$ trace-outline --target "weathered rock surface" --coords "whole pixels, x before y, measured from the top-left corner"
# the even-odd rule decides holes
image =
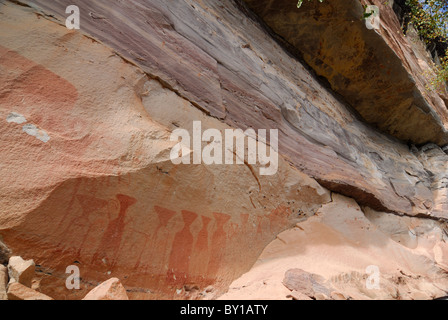
[[[251,271],[233,282],[228,292],[219,299],[262,299],[270,295],[272,299],[285,299],[289,296],[295,297],[288,290],[294,290],[308,296],[315,296],[316,284],[319,292],[324,294],[327,289],[344,295],[325,294],[335,300],[342,297],[358,299],[432,299],[445,296],[448,283],[444,264],[440,264],[438,252],[447,247],[443,224],[425,219],[409,218],[407,232],[416,239],[412,246],[396,237],[392,238],[398,232],[390,230],[392,223],[388,214],[370,212],[368,220],[362,210],[353,200],[333,194],[333,202],[322,207],[316,215],[301,223],[295,228],[280,234],[264,251]],[[378,267],[378,287],[375,286],[374,275],[370,266]],[[403,218],[395,216],[396,220]]]
[[[8,287],[8,300],[53,300],[52,298],[44,294],[32,289],[17,282],[13,282],[15,283],[11,283]]]
[[[295,246],[287,249],[274,240],[276,252],[300,250],[301,264],[284,264],[272,278],[264,279],[247,298],[287,297],[292,292],[282,284],[286,270],[298,268],[328,279],[353,273],[353,283],[331,283],[335,291],[351,297],[409,297],[408,291],[417,289],[432,297],[443,293],[426,278],[436,276],[446,280],[434,262],[443,267],[443,250],[436,249],[430,232],[422,231],[418,243],[401,232],[411,218],[447,219],[444,172],[438,164],[444,157],[430,156],[426,149],[411,149],[397,138],[439,143],[444,142],[444,116],[438,97],[424,97],[418,78],[413,84],[412,77],[419,73],[404,37],[364,32],[357,21],[352,38],[356,43],[373,42],[379,49],[358,46],[360,56],[386,65],[372,76],[339,62],[338,56],[326,57],[325,64],[341,65],[343,77],[327,73],[332,88],[321,83],[312,72],[274,40],[258,22],[248,17],[234,1],[154,1],[76,1],[81,10],[81,32],[65,29],[65,7],[72,4],[69,0],[26,1],[31,7],[0,0],[0,129],[0,174],[0,234],[14,253],[33,258],[41,267],[40,289],[51,297],[68,299],[88,293],[94,284],[113,277],[120,278],[130,298],[193,298],[205,291],[208,299],[221,295],[235,278],[248,271],[262,251],[278,234],[301,222],[311,229],[296,238],[298,230],[287,231]],[[200,120],[204,129],[215,128],[221,131],[231,128],[279,129],[279,170],[275,176],[259,176],[259,166],[173,165],[169,158],[171,148],[170,133],[178,127],[192,131],[192,122]],[[342,200],[328,190],[349,196],[382,217],[390,217],[386,212],[409,216],[397,225],[398,231],[382,225],[385,231],[368,231],[373,225],[353,200]],[[366,263],[374,263],[377,257],[388,288],[373,294],[362,287]],[[81,265],[81,290],[74,293],[65,287],[66,267],[75,264]],[[423,219],[423,230],[428,230],[430,220],[439,239],[444,239],[439,221]],[[373,128],[351,110],[351,104],[364,118],[395,137]],[[410,122],[396,117],[407,105]],[[305,60],[321,75],[315,56]],[[409,276],[403,287],[395,266]],[[364,91],[352,84],[364,80]],[[396,32],[392,17],[386,26]],[[331,292],[313,298],[333,298]],[[370,97],[387,88],[385,96]],[[327,259],[329,266],[312,263]],[[395,38],[402,44],[388,48]],[[399,59],[391,53],[402,49]],[[420,121],[421,136],[415,134]],[[383,123],[384,117],[391,116],[389,123]],[[327,48],[330,55],[339,49]],[[272,277],[272,269],[262,271]],[[210,284],[216,289],[206,292]]]
[[[448,155],[441,148],[434,144],[429,144],[424,146],[419,150],[416,153],[430,176],[431,188],[433,195],[435,205],[430,215],[436,218],[446,218],[448,210]]]
[[[8,262],[11,254],[10,250],[2,241],[1,235],[0,237],[0,264],[6,265]]]
[[[26,261],[22,258],[18,256],[14,256],[9,259],[8,270],[9,278],[14,280],[14,281],[24,285],[31,288],[33,278],[35,277],[35,264],[33,260],[26,260]]]
[[[332,289],[324,285],[325,279],[317,275],[308,273],[303,270],[297,268],[286,271],[285,276],[283,283],[289,290],[298,292],[302,293],[311,298],[315,298],[320,294],[327,296],[331,296]]]
[[[6,124],[0,127],[0,150],[7,150],[1,162],[9,168],[2,173],[0,229],[6,243],[18,254],[32,257],[44,270],[40,285],[43,292],[55,298],[66,298],[75,295],[65,288],[66,268],[76,261],[82,265],[81,274],[83,281],[79,295],[92,289],[91,283],[106,280],[111,276],[121,278],[131,298],[182,298],[190,294],[183,288],[188,285],[198,285],[199,292],[213,284],[217,296],[238,275],[248,270],[266,245],[280,232],[314,214],[321,204],[330,201],[330,194],[314,180],[290,166],[287,162],[280,158],[278,175],[260,177],[258,166],[237,166],[173,165],[169,158],[170,148],[175,144],[169,140],[171,130],[177,126],[189,129],[193,120],[201,120],[204,128],[226,129],[230,127],[198,110],[189,102],[119,57],[103,45],[46,19],[38,19],[32,10],[7,2],[2,6],[0,63],[5,72],[0,74],[0,82],[4,85],[0,100],[0,116]],[[51,138],[45,142],[22,131],[25,124],[33,124]]]
[[[290,296],[293,300],[313,300],[310,297],[300,292],[293,290],[289,296],[286,296],[288,297]]]
[[[83,300],[129,300],[125,289],[118,278],[112,278],[97,286],[86,295]]]
[[[343,76],[328,77],[339,85],[351,84],[356,87],[340,91],[349,106],[316,80],[314,75],[293,58],[256,22],[247,18],[235,3],[210,0],[204,2],[180,1],[167,6],[165,1],[137,2],[128,3],[118,2],[105,6],[84,0],[78,3],[82,11],[93,12],[104,19],[87,18],[83,20],[83,31],[100,40],[137,65],[152,78],[161,79],[165,87],[175,92],[200,109],[234,127],[243,128],[278,128],[281,154],[296,167],[315,178],[323,185],[331,190],[354,198],[360,203],[384,211],[391,211],[409,214],[429,214],[434,204],[428,182],[429,178],[420,163],[406,146],[373,130],[348,111],[351,107],[369,109],[369,113],[380,118],[369,121],[386,126],[385,130],[403,139],[421,143],[428,141],[441,143],[445,140],[443,120],[446,109],[440,97],[432,96],[425,100],[420,86],[414,84],[411,77],[423,74],[408,40],[396,34],[400,28],[391,8],[380,5],[386,19],[381,35],[366,29],[360,18],[362,5],[340,0],[334,5],[317,3],[316,16],[332,15],[330,9],[340,9],[329,28],[327,18],[315,28],[316,22],[306,26],[296,22],[299,18],[307,21],[316,17],[304,10],[297,10],[293,1],[276,2],[272,14],[281,16],[274,20],[292,27],[288,34],[302,36],[302,30],[313,31],[300,47],[313,46],[309,52],[320,52],[313,47],[320,42],[316,32],[322,31],[328,41],[328,69],[343,68]],[[63,19],[69,0],[39,1],[32,2]],[[261,5],[267,10],[275,4],[257,1]],[[331,45],[335,41],[348,41],[343,47]],[[307,61],[317,71],[320,64]],[[353,36],[347,37],[346,30],[351,30]],[[405,171],[412,167],[412,177]],[[418,136],[409,139],[404,134]],[[324,14],[320,15],[318,10],[325,10]],[[361,59],[357,63],[354,54]],[[395,51],[404,51],[397,56]]]
[[[324,77],[330,84],[332,89],[339,93],[366,121],[402,140],[420,144],[431,142],[443,145],[448,143],[447,127],[448,123],[448,110],[441,97],[425,88],[428,82],[423,72],[429,69],[426,61],[418,58],[409,42],[403,37],[398,19],[392,9],[393,1],[369,0],[338,0],[322,3],[305,1],[300,10],[295,10],[295,1],[244,0],[263,20],[272,30],[296,49],[319,76]],[[368,30],[362,18],[364,11],[363,5],[377,5],[380,11],[380,28],[376,30]]]
[[[8,271],[6,267],[2,265],[0,265],[0,300],[7,300],[7,294],[8,276]]]

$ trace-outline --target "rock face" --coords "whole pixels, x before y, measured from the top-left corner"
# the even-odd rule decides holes
[[[405,300],[426,298],[431,299],[446,295],[447,279],[444,272],[445,264],[441,263],[447,248],[444,224],[433,220],[400,217],[361,208],[351,199],[333,194],[333,202],[322,207],[317,214],[306,221],[298,224],[296,228],[283,232],[265,249],[252,269],[231,284],[229,292],[220,297],[224,299],[287,299],[299,294],[318,299],[318,293],[324,294],[329,298],[338,299],[342,297],[354,299],[401,299]]]
[[[0,265],[0,300],[7,300],[7,294],[8,276],[8,271],[6,267],[2,265]]]
[[[122,284],[121,284],[119,279],[115,278],[112,278],[104,282],[99,285],[87,294],[83,300],[129,300],[128,295],[127,297],[126,291]]]
[[[446,142],[444,123],[446,109],[440,96],[431,96],[424,100],[421,86],[413,84],[421,77],[420,62],[406,39],[397,36],[402,43],[399,48],[391,47],[400,29],[391,7],[381,5],[383,15],[389,17],[381,35],[367,29],[359,19],[362,13],[360,3],[341,1],[317,7],[326,12],[313,14],[296,8],[294,1],[285,0],[276,3],[272,14],[280,14],[277,20],[291,27],[287,34],[301,34],[297,20],[330,15],[332,7],[343,22],[338,27],[322,22],[327,38],[353,41],[344,44],[345,51],[329,42],[328,47],[335,48],[327,53],[331,69],[347,67],[341,71],[344,76],[332,75],[323,84],[307,69],[287,52],[256,22],[244,15],[237,3],[230,1],[224,5],[219,1],[211,0],[198,4],[193,1],[180,1],[168,6],[161,0],[148,2],[140,1],[129,3],[116,2],[107,7],[85,0],[79,2],[80,8],[106,19],[87,18],[83,20],[83,31],[100,40],[134,63],[152,79],[161,79],[164,87],[174,92],[210,116],[238,128],[279,128],[279,150],[286,160],[331,190],[354,198],[359,202],[379,210],[397,212],[404,214],[428,214],[434,205],[429,185],[430,178],[408,147],[366,125],[351,108],[365,109],[379,119],[368,119],[368,123],[377,123],[384,131],[404,140],[416,143],[433,142],[441,144]],[[70,0],[56,0],[50,4],[46,1],[32,1],[47,11],[64,18]],[[303,47],[302,42],[316,45],[320,38],[314,23],[310,23],[310,27],[303,27],[313,39],[298,39],[295,47],[293,39],[287,39],[294,52]],[[333,79],[338,85],[353,84],[354,88],[339,90],[324,84]],[[267,1],[256,1],[268,10],[274,3]],[[305,60],[319,74],[319,63]],[[353,55],[361,57],[352,67]],[[346,37],[350,26],[354,36]],[[280,30],[274,29],[281,37],[287,37]],[[268,16],[259,14],[269,24]],[[320,52],[314,46],[309,52]],[[346,25],[354,18],[357,22],[353,24]],[[407,168],[412,168],[412,174],[406,173]],[[407,69],[402,65],[413,62]],[[338,52],[347,53],[339,58]],[[256,13],[259,6],[252,6]]]
[[[420,64],[418,58],[400,32],[398,20],[392,9],[393,1],[386,2],[378,0],[365,1],[351,0],[339,0],[321,3],[305,1],[300,10],[293,10],[295,3],[289,0],[272,1],[245,0],[249,7],[253,9],[272,30],[300,52],[306,62],[322,77],[328,81],[332,89],[338,93],[368,122],[404,141],[410,141],[416,144],[422,144],[432,142],[442,145],[448,143],[448,137],[446,129],[448,114],[445,104],[441,97],[424,89],[427,82],[422,75],[429,66]],[[369,30],[361,18],[364,12],[363,5],[377,5],[380,11],[380,28],[376,30]]]
[[[33,258],[37,264],[41,291],[57,299],[83,298],[96,284],[111,277],[120,279],[125,290],[112,279],[96,289],[95,298],[117,288],[131,299],[185,298],[216,298],[225,292],[234,280],[249,270],[265,248],[276,259],[289,250],[302,258],[303,264],[283,264],[277,269],[263,269],[265,277],[256,297],[264,296],[263,286],[268,286],[275,297],[301,296],[300,287],[287,288],[283,283],[286,271],[299,268],[324,279],[330,284],[326,292],[309,293],[316,299],[351,297],[410,297],[409,287],[400,286],[402,275],[410,275],[405,284],[430,297],[444,295],[428,278],[436,276],[446,280],[441,271],[446,265],[442,222],[447,219],[446,155],[441,147],[446,141],[444,98],[424,92],[425,53],[395,33],[400,28],[391,8],[381,5],[385,19],[379,32],[367,31],[359,20],[350,29],[346,20],[360,15],[361,4],[355,1],[337,1],[317,7],[306,4],[303,11],[290,10],[286,1],[278,1],[278,12],[266,1],[171,1],[77,1],[81,14],[81,31],[69,30],[64,26],[69,0],[0,1],[0,149],[0,233],[6,246],[4,251],[0,243],[0,261],[11,253]],[[279,129],[278,172],[271,176],[259,175],[260,164],[222,165],[174,165],[169,155],[176,142],[170,140],[171,131],[181,128],[193,133],[193,121],[201,121],[202,129]],[[377,295],[360,288],[366,263],[379,265],[388,287]],[[66,288],[67,266],[80,266],[81,290]],[[314,20],[330,16],[332,7],[342,11],[338,21],[321,23]],[[422,222],[417,241],[404,231],[417,221]],[[332,281],[332,277],[353,273],[355,285]],[[15,284],[11,289],[15,297],[28,296],[28,291]],[[314,265],[312,261],[326,257],[329,266]],[[394,228],[382,221],[396,218]],[[233,285],[227,296],[231,297],[238,286]],[[340,255],[327,254],[334,247]],[[344,51],[335,46],[342,42]]]
[[[424,166],[426,171],[431,175],[431,189],[433,194],[435,206],[430,215],[439,218],[445,218],[448,210],[448,180],[447,176],[448,168],[447,166],[448,156],[444,150],[434,144],[428,144],[416,153]]]
[[[35,264],[33,260],[29,260],[25,261],[20,256],[14,256],[9,259],[8,270],[9,278],[16,282],[28,287],[31,287],[33,278],[35,277]]]
[[[13,282],[15,283],[11,283],[8,287],[8,300],[54,300],[44,294],[43,294],[32,289],[17,282]]]
[[[274,176],[260,176],[258,166],[240,165],[236,166],[174,165],[169,158],[171,149],[170,132],[176,125],[188,129],[194,120],[201,120],[203,128],[216,128],[224,130],[230,127],[198,110],[191,103],[116,55],[111,49],[80,34],[45,19],[37,19],[33,9],[27,9],[8,2],[2,9],[5,16],[3,30],[9,29],[15,32],[1,32],[1,63],[3,70],[0,81],[4,84],[0,104],[0,116],[6,124],[1,127],[1,150],[10,150],[2,161],[11,164],[2,181],[2,214],[0,218],[1,233],[12,250],[37,261],[42,272],[41,287],[44,292],[54,298],[71,296],[65,285],[65,269],[79,261],[81,278],[85,280],[78,295],[87,293],[92,287],[90,283],[105,280],[111,276],[120,278],[132,298],[182,298],[190,293],[184,288],[194,285],[201,291],[213,283],[216,296],[243,270],[248,270],[266,245],[281,231],[314,214],[321,204],[330,201],[330,194],[313,179],[293,168],[280,157],[278,174]],[[41,135],[29,135],[22,127],[33,124]],[[48,50],[32,50],[37,46]],[[83,61],[80,66],[74,67],[77,61]],[[86,86],[86,73],[90,77]],[[36,156],[40,159],[36,167]]]
[[[0,264],[4,264],[4,265],[8,263],[9,259],[11,253],[9,248],[3,243],[1,237],[0,238]]]
[[[285,287],[294,292],[294,291],[315,299],[320,295],[327,296],[327,297],[331,295],[332,290],[324,285],[322,280],[319,276],[305,272],[304,270],[298,269],[291,269],[285,272],[285,277],[283,283]]]

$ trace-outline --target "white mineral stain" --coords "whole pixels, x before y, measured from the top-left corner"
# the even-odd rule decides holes
[[[27,122],[27,120],[24,116],[17,113],[12,112],[7,116],[6,121],[9,123],[23,124],[23,123]]]
[[[38,128],[35,125],[31,124],[27,124],[23,126],[23,131],[28,134],[35,137],[41,141],[45,143],[49,141],[50,139],[49,135],[44,131]]]

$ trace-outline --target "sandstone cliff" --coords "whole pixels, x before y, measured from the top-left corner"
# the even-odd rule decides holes
[[[287,298],[291,290],[284,285],[285,271],[299,268],[324,278],[328,297],[377,298],[434,298],[446,295],[448,263],[446,224],[448,217],[447,154],[448,94],[427,89],[431,58],[419,40],[402,34],[392,1],[341,0],[305,3],[299,11],[294,1],[144,0],[123,1],[77,0],[81,15],[81,30],[70,30],[64,25],[70,0],[0,1],[0,142],[0,232],[4,246],[0,258],[8,251],[36,262],[41,292],[57,299],[79,299],[98,284],[112,277],[120,279],[130,299],[243,297],[262,298]],[[276,175],[260,176],[258,165],[174,165],[170,159],[170,133],[178,127],[192,131],[192,121],[201,121],[203,128],[279,129],[279,167]],[[364,288],[364,272],[368,265],[378,265],[385,285],[373,293]],[[381,10],[380,30],[368,30],[362,20],[363,4],[376,4]],[[68,265],[79,265],[82,281],[81,290],[68,290],[65,285]],[[345,275],[353,275],[349,281],[338,281]]]

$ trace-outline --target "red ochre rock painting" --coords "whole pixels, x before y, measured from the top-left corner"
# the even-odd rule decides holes
[[[213,212],[211,217],[186,210],[178,212],[159,206],[154,206],[153,211],[157,220],[149,226],[149,230],[138,230],[131,219],[126,219],[128,212],[137,200],[130,196],[116,195],[118,216],[113,219],[105,220],[101,224],[106,226],[103,233],[96,235],[95,252],[91,261],[92,266],[102,266],[106,260],[108,268],[125,273],[129,270],[134,276],[132,285],[138,284],[138,274],[145,279],[144,284],[155,290],[173,290],[192,283],[202,286],[212,284],[225,274],[236,260],[246,261],[248,256],[238,256],[245,252],[244,246],[261,251],[264,247],[264,243],[270,241],[269,235],[258,234],[260,227],[271,232],[272,237],[288,225],[289,208],[281,206],[265,216],[250,217],[248,213],[237,214],[234,219],[228,214]],[[111,210],[111,200],[105,200],[85,195],[76,195],[75,199],[80,205],[82,212],[70,225],[77,223],[85,224],[81,246],[78,252],[80,256],[88,235],[92,236],[91,224],[95,220],[88,216],[93,215],[97,217],[99,212],[104,215]],[[137,239],[127,262],[120,258],[124,244],[123,236],[131,231]],[[248,260],[248,267],[255,261]],[[68,228],[65,232],[71,232]],[[196,227],[192,228],[194,222]]]
[[[43,66],[35,63],[16,52],[8,49],[0,45],[0,65],[2,68],[0,75],[0,83],[5,84],[0,89],[0,103],[6,103],[12,106],[19,106],[25,110],[29,110],[37,104],[41,107],[50,103],[49,110],[66,111],[72,107],[78,96],[77,90],[71,83],[50,71]]]
[[[125,219],[129,208],[137,202],[135,198],[125,195],[119,194],[115,196],[119,202],[119,212],[118,217],[110,221],[103,235],[100,243],[98,247],[97,252],[93,257],[92,262],[105,259],[107,261],[111,261],[111,267],[114,267],[118,256],[123,235],[125,231],[126,225]]]
[[[217,274],[219,269],[221,260],[223,255],[226,248],[227,234],[224,229],[224,225],[229,221],[231,217],[229,215],[220,213],[213,213],[216,223],[217,227],[212,237],[211,245],[210,258],[208,266],[208,274],[213,275]]]
[[[134,266],[134,270],[142,269],[146,270],[145,266],[140,266],[142,261],[143,255],[147,250],[153,250],[154,245],[158,244],[159,233],[163,234],[166,234],[168,231],[167,226],[172,217],[178,214],[174,211],[157,206],[155,206],[154,209],[158,217],[159,223],[156,227],[152,234],[148,234],[143,232],[132,230],[142,235],[145,239],[141,248],[137,248],[141,251],[138,256],[136,264]],[[159,249],[163,252],[165,251],[166,241],[159,245]]]
[[[251,267],[263,249],[278,233],[291,226],[289,219],[290,209],[281,206],[264,216],[246,213],[228,214],[216,212],[201,214],[188,210],[173,210],[155,205],[150,210],[140,211],[136,197],[117,193],[114,197],[97,197],[95,193],[87,194],[80,191],[80,182],[71,185],[72,197],[66,201],[65,210],[58,214],[54,211],[58,205],[57,199],[41,211],[47,219],[54,219],[55,224],[42,225],[42,215],[32,215],[18,230],[5,230],[6,241],[15,242],[14,249],[35,255],[34,248],[46,248],[36,258],[47,267],[57,270],[63,275],[66,266],[76,261],[81,261],[83,277],[87,282],[104,281],[102,277],[110,271],[116,276],[123,280],[123,284],[131,288],[144,288],[156,293],[162,298],[182,298],[176,291],[192,284],[202,289],[212,284],[216,288],[222,288]],[[36,233],[35,225],[41,225],[40,233]],[[263,235],[258,233],[261,224]]]
[[[197,239],[194,250],[197,252],[201,252],[206,251],[209,249],[208,238],[209,236],[208,231],[208,227],[209,223],[213,220],[210,218],[205,216],[201,216],[202,222],[202,227],[198,234]]]
[[[268,242],[280,231],[289,225],[288,218],[291,213],[289,208],[281,206],[272,211],[270,215],[254,217],[256,224],[249,223],[250,215],[246,213],[240,214],[238,223],[231,223],[232,216],[228,214],[213,212],[213,218],[186,210],[178,212],[159,206],[154,206],[154,210],[159,220],[152,232],[132,231],[138,233],[144,240],[137,242],[143,244],[135,250],[136,261],[132,268],[135,273],[145,274],[148,264],[160,266],[159,275],[163,277],[163,270],[166,270],[165,280],[158,281],[156,286],[163,287],[167,285],[170,289],[181,288],[186,284],[196,283],[205,285],[213,283],[221,273],[226,273],[226,268],[231,268],[232,259],[246,260],[247,256],[237,257],[234,252],[241,253],[245,251],[242,246],[246,245],[261,251],[264,247],[264,242]],[[168,227],[171,220],[177,217],[182,225],[175,234],[173,238],[168,235],[172,232]],[[200,226],[193,232],[192,225],[200,222]],[[261,232],[261,228],[271,231],[263,235],[256,232]],[[248,261],[248,265],[254,262]],[[152,254],[147,254],[148,250]],[[165,241],[161,242],[162,237]]]
[[[239,215],[240,220],[237,224],[231,223],[232,216],[224,213],[212,213],[213,218],[186,210],[178,212],[158,206],[154,206],[154,210],[160,220],[151,233],[142,233],[144,238],[143,245],[138,250],[137,261],[133,268],[136,273],[144,272],[146,264],[155,263],[160,266],[167,265],[165,281],[158,281],[157,286],[163,287],[167,285],[170,289],[181,288],[186,284],[194,283],[200,285],[212,284],[222,273],[226,273],[226,268],[232,268],[232,259],[246,260],[246,256],[238,257],[233,253],[236,245],[238,254],[244,252],[241,247],[245,245],[257,248],[261,251],[264,246],[264,242],[254,243],[264,238],[256,232],[260,230],[261,223],[264,227],[269,227],[273,238],[277,232],[288,226],[289,208],[281,206],[274,210],[268,216],[256,216],[257,224],[249,224],[250,214],[244,213]],[[182,225],[180,230],[171,238],[167,235],[171,232],[167,227],[170,221],[180,215]],[[157,244],[161,243],[156,240],[163,235],[166,239],[164,247],[152,248]],[[151,261],[146,261],[142,258],[146,250],[151,250]],[[193,223],[200,221],[201,225],[193,233],[192,228]],[[166,259],[167,261],[154,262],[159,259]],[[272,240],[267,235],[266,242]],[[164,268],[161,266],[160,277]],[[247,261],[249,265],[255,261]],[[168,239],[173,239],[168,243]]]
[[[81,216],[74,219],[72,221],[65,230],[64,233],[66,234],[70,232],[74,225],[80,225],[84,224],[86,230],[83,236],[79,235],[82,239],[82,243],[78,249],[78,256],[80,256],[83,248],[85,247],[88,237],[93,226],[93,221],[91,221],[91,214],[100,210],[108,206],[108,201],[85,195],[77,195],[76,197],[82,209],[82,213]],[[60,220],[62,221],[66,219]]]
[[[68,154],[72,157],[79,157],[83,155],[87,147],[95,140],[94,136],[89,134],[88,120],[75,115],[74,109],[78,100],[78,92],[74,85],[67,80],[49,70],[43,66],[28,59],[16,52],[0,45],[0,107],[6,115],[14,112],[22,115],[27,119],[26,123],[35,125],[49,134],[51,144],[56,146],[61,151]],[[9,124],[0,128],[5,136],[16,130],[20,132],[23,125]],[[35,139],[23,134],[23,139],[32,143]]]
[[[61,134],[69,134],[73,128],[81,119],[70,119],[68,112],[70,112],[78,98],[78,93],[75,87],[71,83],[42,66],[24,57],[18,53],[8,49],[0,45],[0,66],[2,70],[0,73],[0,105],[9,106],[14,109],[7,111],[23,114],[28,120],[42,128],[57,132]]]
[[[207,284],[213,283],[220,274],[232,267],[232,259],[248,260],[247,256],[239,256],[250,243],[261,241],[254,246],[261,250],[270,239],[263,231],[279,232],[282,227],[286,227],[289,213],[288,209],[280,207],[269,215],[252,217],[247,213],[232,215],[215,212],[202,215],[186,210],[178,212],[159,206],[153,207],[158,222],[150,226],[148,230],[136,230],[132,218],[139,214],[134,212],[129,219],[129,211],[138,201],[130,195],[118,194],[113,199],[103,199],[90,195],[78,193],[81,179],[77,179],[74,192],[67,208],[53,226],[46,226],[43,233],[58,241],[52,244],[50,252],[68,255],[67,259],[80,260],[95,270],[102,269],[106,261],[107,268],[126,275],[129,271],[144,275],[148,271],[160,273],[153,277],[152,283],[145,281],[145,285],[154,286],[158,288],[178,288],[184,284],[198,281]],[[42,66],[26,58],[14,51],[0,45],[0,107],[6,115],[11,112],[22,114],[31,123],[48,132],[51,136],[55,133],[60,139],[51,139],[50,144],[56,144],[57,148],[71,155],[76,160],[95,137],[89,134],[79,139],[72,139],[71,134],[75,131],[89,131],[86,120],[72,116],[78,97],[78,91],[70,82]],[[129,260],[119,259],[125,246],[125,236],[131,232],[136,233],[136,246],[128,256]],[[45,247],[45,240],[22,234],[23,243],[16,246],[25,249],[35,242]],[[21,128],[13,123],[0,128],[8,133]],[[31,217],[25,228],[34,234],[33,227],[36,217]],[[174,230],[169,223],[175,218],[183,225]],[[14,237],[12,229],[5,234]],[[51,261],[52,257],[45,257],[45,261]],[[60,265],[65,262],[65,258],[61,258]],[[249,266],[255,261],[247,261]],[[193,223],[198,227],[192,230]]]
[[[198,216],[197,214],[186,210],[182,210],[181,214],[182,214],[184,225],[183,229],[176,234],[173,242],[171,247],[171,251],[169,261],[167,277],[168,281],[170,282],[174,281],[175,283],[185,281],[189,273],[189,266],[191,258],[193,247],[194,238],[190,230],[191,224],[195,221]]]

